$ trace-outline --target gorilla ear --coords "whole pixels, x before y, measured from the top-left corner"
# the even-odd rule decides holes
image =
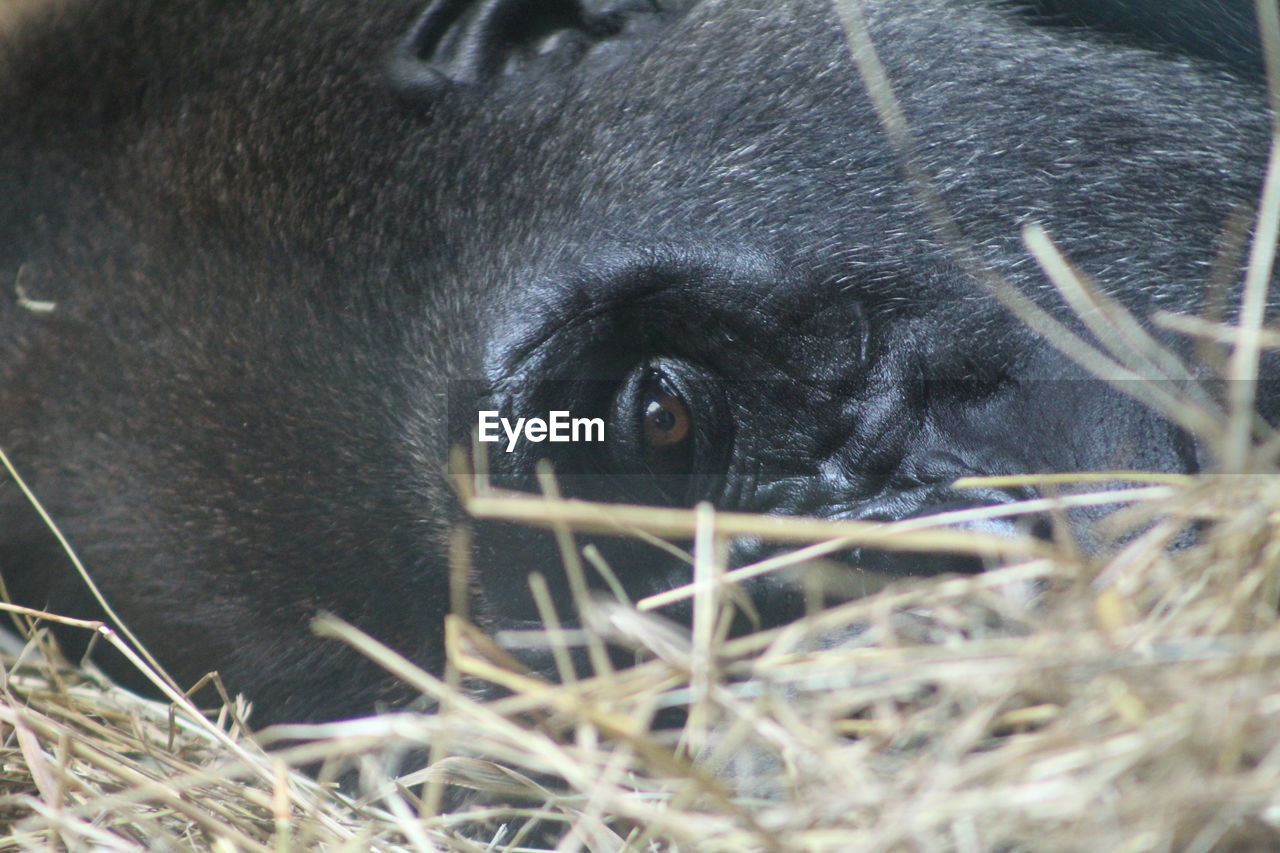
[[[435,88],[454,83],[467,84],[535,70],[571,67],[597,48],[654,24],[661,15],[659,0],[433,0],[393,59],[393,73],[403,85],[414,88]]]

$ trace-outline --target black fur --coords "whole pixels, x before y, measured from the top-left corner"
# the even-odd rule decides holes
[[[957,492],[949,484],[960,475],[1123,467],[1189,471],[1201,464],[1196,443],[1128,398],[1094,381],[996,306],[931,230],[863,92],[832,10],[821,0],[655,3],[406,0],[172,3],[63,1],[0,22],[0,280],[57,307],[38,312],[7,284],[0,304],[0,438],[126,620],[185,683],[212,668],[258,703],[254,721],[332,718],[404,698],[371,664],[308,630],[315,611],[336,611],[432,668],[439,667],[449,531],[460,515],[443,473],[450,446],[466,440],[480,407],[529,416],[556,407],[613,418],[607,447],[531,446],[492,458],[498,481],[527,488],[538,456],[551,455],[570,492],[596,498],[686,503],[705,498],[730,509],[890,519],[1019,496]],[[1255,202],[1267,144],[1265,100],[1252,39],[1211,40],[1212,49],[1118,25],[1088,6],[1064,23],[1053,4],[933,0],[868,1],[872,33],[909,117],[920,156],[982,259],[1061,316],[1067,315],[1019,241],[1020,224],[1042,222],[1068,254],[1136,312],[1197,309],[1221,228],[1234,204]],[[20,600],[74,615],[95,613],[81,584],[15,487],[0,486],[0,569]],[[523,529],[477,529],[476,608],[497,627],[534,618],[524,575],[560,565],[550,538]],[[627,395],[645,369],[659,372],[695,409],[690,476],[658,477],[640,461]],[[599,542],[634,595],[687,580],[686,565],[629,541]],[[768,620],[795,614],[796,592],[763,581],[754,591]],[[966,561],[915,562],[858,554],[883,570],[973,570]],[[761,549],[741,544],[735,562],[759,557]]]

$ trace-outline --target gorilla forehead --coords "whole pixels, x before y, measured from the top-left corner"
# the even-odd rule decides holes
[[[970,298],[978,294],[940,248],[881,131],[826,3],[812,0],[773,4],[701,3],[669,22],[661,38],[631,44],[629,59],[531,85],[519,79],[443,92],[419,116],[425,127],[458,127],[464,144],[447,147],[440,185],[424,190],[414,171],[439,154],[439,142],[425,132],[418,155],[406,158],[398,181],[415,195],[401,200],[430,224],[447,211],[448,244],[457,252],[454,272],[471,286],[507,291],[513,282],[597,265],[629,244],[711,247],[722,254],[764,255],[783,269],[820,270],[819,278],[843,281],[854,295],[896,300]],[[870,26],[911,123],[922,164],[935,177],[967,237],[999,271],[1036,291],[1044,284],[1017,241],[1020,223],[1042,221],[1086,270],[1100,277],[1132,303],[1185,300],[1206,274],[1218,231],[1232,203],[1255,196],[1266,132],[1259,91],[1172,58],[1160,61],[1126,48],[1096,49],[1064,34],[1018,25],[988,3],[951,3],[942,15],[933,1],[868,4]]]

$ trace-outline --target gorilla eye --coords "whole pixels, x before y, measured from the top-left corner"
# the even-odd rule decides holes
[[[694,458],[694,421],[690,406],[680,391],[670,386],[663,374],[650,374],[639,384],[635,410],[639,416],[639,441],[643,460],[649,472],[663,481],[664,491],[671,492],[677,484],[671,479],[691,475]]]
[[[693,500],[713,486],[718,451],[728,445],[719,390],[707,372],[697,366],[677,359],[661,358],[635,367],[615,390],[610,426],[605,429],[609,439],[608,464],[634,500],[683,504]]]
[[[656,449],[672,448],[691,438],[692,431],[692,417],[688,407],[683,399],[664,390],[657,381],[651,380],[645,383],[644,393],[642,434],[647,448]]]

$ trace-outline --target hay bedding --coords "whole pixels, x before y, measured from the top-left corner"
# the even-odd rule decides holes
[[[641,603],[578,596],[583,629],[563,629],[550,618],[541,634],[488,638],[459,614],[448,625],[449,667],[438,679],[331,617],[317,619],[317,632],[354,644],[422,692],[421,709],[326,725],[281,727],[249,736],[251,709],[206,684],[191,701],[171,690],[169,704],[144,700],[60,659],[44,629],[57,615],[7,608],[27,638],[0,653],[0,850],[287,850],[892,851],[1250,851],[1280,849],[1280,487],[1276,442],[1251,419],[1249,395],[1234,392],[1225,418],[1206,417],[1201,400],[1173,397],[1152,384],[1150,403],[1182,422],[1211,430],[1216,456],[1233,475],[1147,476],[1128,474],[1027,478],[1047,497],[1011,509],[1064,515],[1073,505],[1121,503],[1102,527],[1113,547],[1085,556],[1064,536],[1055,544],[998,540],[945,528],[956,516],[884,526],[585,504],[557,499],[549,479],[546,498],[493,494],[480,475],[459,477],[472,512],[556,529],[572,576],[609,572],[596,553],[573,544],[573,531],[603,528],[623,535],[694,540],[692,585]],[[1007,302],[1063,350],[1096,364],[1141,367],[1170,362],[1140,328],[1057,256],[1047,235],[1028,228],[1027,242],[1068,302],[1089,307],[1095,338],[1127,345],[1088,352],[1006,292]],[[826,570],[823,555],[854,544],[988,553],[1004,567],[976,577],[894,580]],[[815,610],[797,625],[728,640],[722,635],[737,579],[769,570],[808,578]],[[1238,329],[1187,317],[1155,319],[1225,348],[1220,359],[1227,379],[1252,376],[1259,350],[1277,340],[1261,323],[1274,245],[1255,246]],[[723,543],[741,534],[794,543],[794,554],[726,572]],[[502,644],[549,643],[562,664],[559,684],[546,681],[517,666]],[[852,15],[846,15],[856,59],[892,134],[894,104]],[[692,627],[666,624],[651,611],[676,595],[694,598]],[[1276,235],[1280,181],[1271,176],[1254,233]],[[600,652],[605,641],[635,648],[638,666],[614,672]],[[576,646],[597,666],[590,678],[575,677],[567,659]],[[79,623],[103,642],[132,646],[100,625]],[[1168,548],[1191,524],[1201,531],[1192,547]],[[679,728],[655,725],[671,708],[684,710]],[[922,182],[940,234],[951,227]]]
[[[0,850],[137,850],[430,849],[741,850],[1259,850],[1280,848],[1280,631],[1276,620],[1280,559],[1280,478],[1202,476],[1131,487],[1142,498],[1120,517],[1143,531],[1105,559],[1084,559],[1065,546],[1032,545],[1008,566],[977,577],[903,580],[869,596],[817,610],[800,625],[729,640],[717,638],[730,590],[716,561],[717,517],[712,511],[663,512],[481,493],[472,505],[487,516],[542,516],[542,524],[696,530],[693,630],[662,623],[641,603],[583,600],[589,633],[574,629],[498,639],[567,648],[602,636],[637,648],[639,666],[551,684],[518,668],[499,645],[459,618],[449,625],[451,671],[437,680],[335,619],[319,619],[317,630],[358,645],[418,688],[436,708],[326,725],[281,727],[250,740],[236,721],[252,710],[225,705],[200,718],[180,707],[143,700],[39,651],[40,639],[6,654],[0,693]],[[1170,552],[1166,538],[1192,517],[1213,521],[1199,545]],[[655,714],[669,706],[689,709],[679,730],[651,727]],[[472,688],[480,681],[501,685],[510,695],[478,701]],[[1042,592],[1031,607],[1011,591],[1030,583]],[[762,526],[786,536],[788,521],[769,520]]]

